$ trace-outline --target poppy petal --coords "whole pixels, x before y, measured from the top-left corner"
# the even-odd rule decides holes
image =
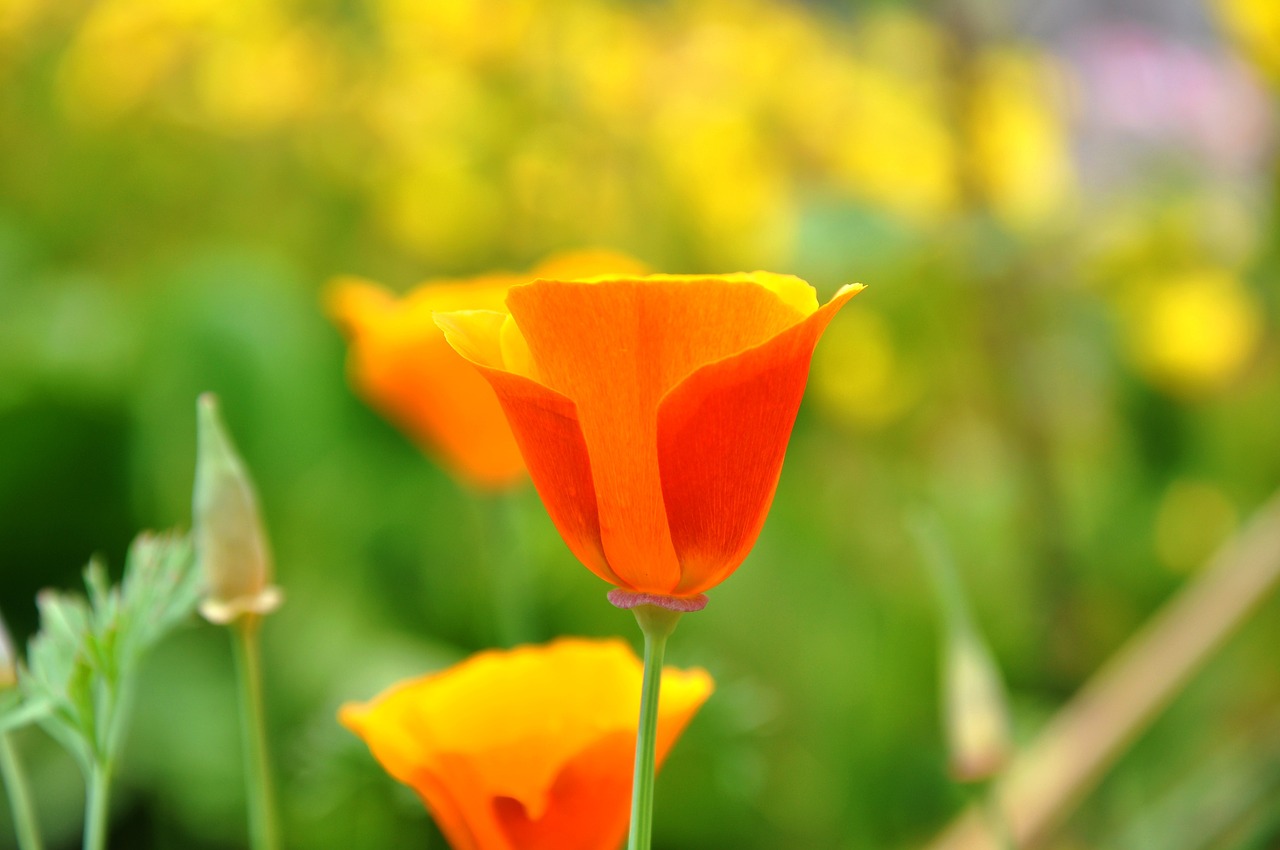
[[[512,797],[495,799],[495,816],[512,846],[521,850],[602,850],[619,847],[625,835],[629,821],[629,802],[632,778],[630,768],[634,760],[635,730],[631,729],[603,737],[573,757],[560,772],[549,790],[545,810],[536,816]],[[655,754],[655,769],[660,768],[673,745],[712,690],[711,678],[702,671],[678,671],[668,668],[664,671]],[[583,811],[593,812],[591,819],[581,817]]]
[[[341,278],[330,287],[327,306],[351,341],[349,367],[352,384],[366,401],[413,438],[421,448],[467,480],[485,487],[502,488],[522,480],[525,467],[493,392],[475,370],[452,350],[432,320],[432,310],[472,306],[500,306],[510,280],[498,278],[478,284],[443,284],[418,290],[400,299],[375,284],[355,278]]]
[[[629,823],[629,801],[632,777],[627,767],[632,760],[635,742],[634,733],[614,733],[593,744],[562,770],[550,788],[545,812],[536,817],[515,798],[501,797],[494,800],[494,815],[503,833],[513,847],[522,850],[598,850],[603,847],[615,848],[621,845]],[[592,812],[592,818],[582,818],[582,811]],[[563,801],[574,801],[575,805],[566,805]]]
[[[734,275],[725,277],[666,276],[573,283],[543,280],[510,289],[506,304],[527,343],[541,383],[574,402],[594,485],[603,553],[624,587],[656,593],[672,593],[680,582],[680,571],[663,501],[657,450],[657,411],[663,395],[699,367],[756,346],[803,319],[804,295],[813,291],[797,279],[779,275]]]
[[[446,838],[451,850],[479,850],[498,845],[493,840],[482,837],[487,827],[487,820],[470,811],[483,803],[482,795],[474,794],[475,800],[462,801],[457,798],[450,786],[437,777],[449,768],[443,765],[437,770],[417,770],[411,779],[401,780],[415,789],[440,830]],[[459,775],[456,770],[450,773],[456,785],[459,781]],[[477,829],[481,830],[481,835],[476,834]]]
[[[438,760],[431,744],[431,731],[426,719],[416,712],[412,701],[399,696],[364,704],[346,704],[340,708],[338,716],[341,724],[363,739],[376,759],[392,777],[414,789],[427,807],[452,848],[459,850],[479,850],[483,846],[494,846],[492,842],[482,845],[469,825],[478,822],[469,811],[475,804],[464,797],[483,800],[483,789],[473,778],[469,781],[455,769],[448,774],[451,781],[445,784],[439,777],[444,774],[444,766]],[[392,693],[402,693],[403,687]]]
[[[636,695],[642,680],[642,664],[622,640],[594,641],[565,638],[546,645],[480,653],[453,668],[399,684],[368,703],[342,707],[340,721],[360,736],[391,775],[414,788],[427,804],[453,847],[467,850],[613,850],[626,826],[636,719]],[[659,762],[715,687],[706,671],[665,668],[659,707],[657,753]]]
[[[557,530],[577,559],[604,580],[615,585],[625,585],[604,557],[592,470],[574,402],[534,380],[502,369],[504,349],[511,349],[511,337],[503,332],[506,315],[483,311],[437,314],[437,322],[452,346],[478,369],[496,394],[527,465],[530,476]]]
[[[657,441],[663,494],[672,540],[681,564],[682,580],[674,592],[679,595],[697,594],[717,584],[739,565],[751,548],[763,524],[778,481],[788,440],[803,394],[813,349],[830,319],[862,286],[844,287],[828,304],[797,324],[756,347],[700,368],[667,394],[659,408]]]

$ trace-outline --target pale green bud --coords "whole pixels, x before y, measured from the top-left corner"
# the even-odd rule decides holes
[[[1000,672],[991,653],[973,621],[965,594],[940,522],[932,512],[917,509],[909,518],[909,526],[935,589],[942,623],[942,713],[949,751],[951,772],[958,780],[968,782],[988,779],[1001,771],[1009,760],[1013,749],[1006,695]]]
[[[990,652],[977,633],[971,628],[949,628],[943,677],[946,732],[949,746],[951,771],[958,780],[969,782],[990,778],[1002,770],[1012,754],[1012,744],[1006,696],[1000,673]]]
[[[267,614],[278,607],[282,600],[281,590],[272,584],[273,564],[254,489],[246,470],[220,419],[216,396],[206,392],[198,400],[198,449],[193,504],[193,533],[197,557],[206,582],[206,596],[199,606],[202,616],[214,623],[227,624],[243,616]]]
[[[8,632],[2,616],[0,616],[0,691],[8,690],[17,684],[17,668],[16,657],[11,638]]]

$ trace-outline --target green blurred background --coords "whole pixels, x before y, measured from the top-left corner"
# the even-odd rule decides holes
[[[902,523],[911,508],[932,505],[946,526],[977,614],[1009,681],[1018,736],[1025,741],[1280,483],[1276,93],[1280,80],[1280,14],[1272,0],[1101,3],[512,0],[0,0],[0,607],[20,641],[36,628],[34,594],[43,586],[71,587],[95,551],[118,567],[136,530],[189,525],[196,394],[213,389],[258,483],[288,602],[266,625],[268,697],[291,848],[443,847],[416,798],[393,783],[333,717],[337,706],[496,642],[477,501],[354,397],[344,380],[344,342],[320,309],[319,291],[334,274],[359,273],[401,289],[428,277],[527,268],[552,251],[594,245],[627,251],[663,271],[779,270],[804,276],[825,296],[854,279],[871,286],[834,323],[819,348],[773,511],[753,555],[673,640],[670,662],[709,668],[719,688],[674,752],[658,784],[656,843],[665,849],[921,847],[967,799],[948,779],[938,706],[938,625],[929,585]],[[1280,847],[1280,604],[1272,598],[1070,818],[1052,847]],[[123,766],[113,841],[124,848],[231,848],[244,846],[238,734],[227,635],[195,623],[151,658]],[[534,574],[532,636],[636,634],[632,619],[604,602],[606,586],[573,562],[530,490],[519,496],[516,523]],[[53,848],[77,846],[82,789],[74,767],[38,730],[20,735]],[[1224,805],[1185,806],[1224,786],[1235,790]],[[0,813],[0,848],[13,846],[6,812]]]

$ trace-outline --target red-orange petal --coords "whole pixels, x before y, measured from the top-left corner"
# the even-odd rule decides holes
[[[440,781],[432,771],[417,769],[408,775],[395,777],[414,789],[430,813],[436,824],[445,837],[451,850],[480,850],[487,846],[496,846],[495,842],[482,843],[471,827],[472,822],[486,823],[485,819],[477,819],[474,815],[468,816],[468,806],[458,799],[448,785]]]
[[[433,311],[482,310],[505,311],[504,300],[509,286],[539,277],[586,278],[605,273],[628,275],[645,273],[645,265],[630,257],[600,248],[553,254],[528,273],[494,273],[469,279],[429,281],[398,297],[370,282],[348,276],[334,280],[326,294],[326,306],[350,341],[349,371],[354,388],[368,402],[459,477],[476,486],[501,490],[524,479],[524,464],[496,399],[484,380],[452,350],[432,320]]]
[[[630,796],[632,778],[628,770],[618,768],[633,762],[635,742],[634,730],[605,736],[575,756],[557,776],[550,790],[546,811],[538,818],[532,818],[524,806],[512,798],[500,798],[495,801],[495,813],[504,833],[516,850],[598,850],[602,847],[619,847],[625,836],[629,822],[629,810],[626,803]],[[666,710],[660,721],[655,748],[655,769],[659,768],[699,707],[700,702],[683,704]],[[580,816],[583,811],[593,812],[594,817],[589,819]],[[615,839],[602,841],[602,836],[613,835]]]
[[[686,378],[663,399],[658,414],[658,453],[663,495],[672,541],[681,565],[681,581],[673,592],[680,596],[700,593],[719,583],[739,565],[751,549],[765,520],[781,471],[785,451],[803,393],[813,350],[831,318],[860,288],[847,287],[828,303],[799,323],[754,348],[707,365]]]
[[[625,583],[613,572],[604,556],[596,497],[590,462],[574,402],[534,380],[501,368],[504,358],[501,349],[501,331],[506,315],[482,310],[456,313],[437,314],[436,321],[452,346],[488,381],[503,409],[534,484],[555,527],[577,559],[604,580],[616,585]]]
[[[571,400],[530,379],[493,368],[479,367],[495,391],[510,423],[534,484],[554,525],[578,560],[601,578],[612,584],[625,586],[626,582],[616,574],[605,557],[592,470],[576,407]]]
[[[657,410],[662,397],[675,385],[701,366],[761,343],[805,317],[797,296],[812,298],[810,287],[793,278],[773,275],[655,276],[639,280],[615,278],[586,284],[542,280],[510,289],[506,303],[530,350],[543,384],[574,401],[599,507],[599,527],[604,556],[623,587],[659,593],[672,593],[680,583],[680,567],[668,528],[657,455]]]
[[[509,796],[494,800],[494,815],[511,846],[520,850],[598,850],[602,847],[618,847],[625,836],[629,820],[628,801],[631,789],[631,772],[617,768],[632,761],[635,743],[634,733],[614,733],[596,742],[573,759],[557,776],[548,793],[548,804],[540,817],[533,817],[524,805]],[[593,817],[583,818],[583,812],[591,812]]]

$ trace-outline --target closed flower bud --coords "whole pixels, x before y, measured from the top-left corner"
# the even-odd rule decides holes
[[[272,584],[273,564],[253,486],[242,461],[222,425],[215,396],[207,392],[198,399],[198,448],[193,504],[193,527],[196,552],[206,583],[206,595],[199,608],[203,616],[214,623],[227,624],[243,616],[267,614],[282,602],[281,590]]]
[[[952,774],[961,781],[970,782],[988,779],[1001,771],[1010,757],[1012,748],[1009,718],[1004,688],[999,671],[988,649],[972,628],[951,628],[946,647],[946,665],[944,670],[945,720]]]
[[[16,659],[12,642],[2,617],[0,617],[0,692],[9,689],[16,685],[17,681]]]
[[[990,779],[1003,769],[1012,754],[1012,742],[1005,690],[998,667],[973,620],[966,597],[942,528],[936,516],[926,511],[917,511],[910,518],[909,526],[936,592],[942,626],[942,711],[953,777],[965,783]]]

